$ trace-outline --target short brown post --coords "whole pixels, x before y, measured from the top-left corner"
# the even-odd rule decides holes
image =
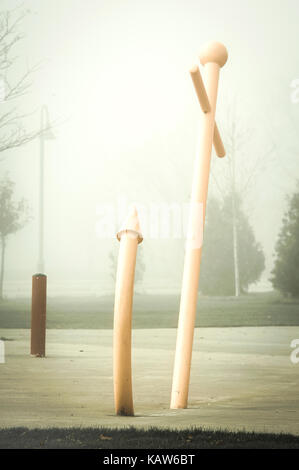
[[[32,298],[31,321],[31,355],[38,357],[45,357],[46,324],[46,307],[47,285],[47,276],[44,274],[36,274],[32,276]]]

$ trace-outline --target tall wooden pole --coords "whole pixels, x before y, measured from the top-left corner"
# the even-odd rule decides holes
[[[192,188],[190,214],[184,266],[179,317],[171,399],[170,407],[174,409],[187,407],[193,340],[196,313],[202,244],[202,233],[204,225],[210,168],[211,153],[215,132],[215,114],[218,88],[219,70],[227,62],[227,50],[222,44],[214,42],[206,45],[200,53],[200,63],[205,66],[205,80],[207,95],[210,106],[210,110],[202,115],[202,134],[198,154],[195,161],[194,176]]]
[[[135,207],[128,217],[122,229],[118,232],[117,237],[120,243],[116,281],[114,315],[113,361],[114,379],[114,391],[115,411],[117,415],[130,416],[134,415],[132,384],[131,355],[132,306],[133,302],[134,281],[137,249],[138,245],[142,240],[137,212]]]

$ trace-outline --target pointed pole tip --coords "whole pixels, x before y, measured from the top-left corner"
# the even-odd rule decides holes
[[[137,235],[138,241],[138,243],[142,243],[143,237],[141,233],[139,219],[137,209],[135,205],[132,205],[128,211],[128,215],[125,221],[116,235],[118,240],[120,241],[122,234],[126,232],[126,233],[130,233],[133,235]]]

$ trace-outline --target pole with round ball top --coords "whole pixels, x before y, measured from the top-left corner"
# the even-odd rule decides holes
[[[134,281],[137,250],[138,244],[142,242],[143,238],[141,234],[138,216],[136,208],[133,208],[128,217],[121,230],[117,233],[117,237],[120,242],[116,280],[114,314],[113,351],[114,398],[116,414],[124,416],[134,416],[132,385],[131,356],[132,307],[133,303]]]
[[[213,142],[219,157],[223,157],[225,153],[218,129],[215,124],[215,116],[219,75],[220,68],[226,63],[228,56],[225,46],[218,42],[212,42],[204,46],[200,53],[200,61],[204,68],[205,87],[199,75],[199,68],[193,67],[190,71],[194,86],[203,111],[201,124],[202,128],[201,138],[198,153],[195,160],[194,174],[192,188],[189,221],[184,266],[177,337],[170,408],[174,409],[187,407],[194,330],[198,292],[198,288],[202,247],[202,238],[205,216],[210,168],[211,153]]]

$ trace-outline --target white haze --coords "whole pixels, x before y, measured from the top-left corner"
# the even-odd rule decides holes
[[[51,120],[58,123],[54,130],[56,140],[46,141],[45,252],[46,271],[49,276],[50,293],[81,292],[105,293],[113,288],[108,252],[118,244],[114,239],[104,240],[96,237],[96,208],[105,203],[115,205],[120,197],[143,204],[167,202],[185,203],[190,193],[194,154],[196,148],[199,110],[188,71],[202,44],[213,39],[223,42],[229,50],[229,61],[221,71],[217,117],[220,128],[224,128],[227,109],[236,101],[238,122],[253,130],[241,161],[254,161],[257,154],[264,155],[272,145],[273,153],[259,173],[246,198],[246,206],[257,238],[262,244],[266,257],[266,269],[258,289],[270,287],[267,280],[273,264],[273,249],[286,205],[285,196],[294,190],[299,173],[297,127],[299,123],[299,104],[292,104],[290,82],[299,77],[298,28],[299,6],[298,0],[179,0],[150,1],[82,0],[24,0],[23,5],[31,11],[22,25],[25,37],[16,50],[18,58],[14,73],[17,77],[24,67],[41,62],[41,67],[35,75],[31,93],[20,102],[21,110],[37,110],[28,120],[29,127],[39,126],[39,109],[42,104],[47,104]],[[39,143],[35,141],[25,147],[1,154],[1,175],[8,173],[17,185],[17,196],[29,199],[33,219],[27,227],[10,238],[7,249],[5,293],[9,294],[14,289],[12,281],[19,281],[19,294],[30,294],[30,280],[37,264],[38,168]],[[173,240],[145,240],[142,250],[147,268],[142,288],[155,291],[180,289],[183,253],[178,253],[177,242]],[[223,162],[213,154],[213,172],[221,176]],[[14,8],[20,2],[1,0],[1,8]],[[210,193],[217,195],[215,184],[211,178]]]

